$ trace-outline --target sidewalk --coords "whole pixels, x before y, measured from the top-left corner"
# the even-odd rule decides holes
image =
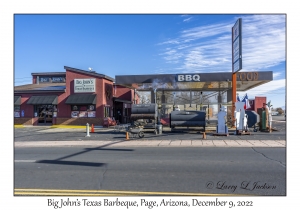
[[[74,146],[82,146],[105,147],[286,147],[286,140],[139,140],[141,139],[124,140],[126,139],[118,141],[105,141],[101,140],[97,141],[84,141],[86,140],[78,141],[36,141],[16,142],[14,143],[15,147],[51,147]]]

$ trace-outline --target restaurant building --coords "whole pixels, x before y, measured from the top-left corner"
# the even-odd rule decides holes
[[[87,123],[97,125],[102,125],[105,117],[113,117],[121,123],[128,123],[132,104],[138,102],[138,96],[135,95],[134,90],[121,85],[114,84],[114,79],[108,76],[91,71],[83,70],[65,66],[65,72],[32,73],[32,84],[23,85],[14,87],[14,124],[29,125],[84,125]]]

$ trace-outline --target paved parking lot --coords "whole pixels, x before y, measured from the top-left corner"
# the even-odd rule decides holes
[[[144,138],[134,137],[130,136],[130,141],[134,143],[124,143],[120,144],[121,142],[126,140],[126,135],[125,131],[119,131],[114,128],[115,127],[105,128],[96,127],[94,132],[88,137],[85,128],[70,128],[62,127],[54,128],[50,126],[32,126],[21,128],[14,128],[14,137],[15,143],[20,142],[32,142],[29,144],[37,144],[37,142],[56,142],[56,144],[71,144],[66,142],[71,141],[80,144],[93,144],[99,145],[114,143],[118,142],[118,145],[126,144],[127,145],[145,145],[162,146],[164,145],[175,146],[238,146],[242,145],[255,146],[271,145],[275,146],[286,145],[286,122],[280,118],[277,120],[273,118],[273,127],[277,130],[270,133],[266,132],[253,132],[253,129],[250,129],[250,135],[234,135],[234,129],[229,131],[230,136],[214,136],[215,131],[211,128],[207,128],[206,135],[206,139],[203,139],[203,133],[199,130],[189,130],[185,128],[177,129],[173,132],[167,127],[163,127],[163,133],[156,136],[152,130],[146,130]]]

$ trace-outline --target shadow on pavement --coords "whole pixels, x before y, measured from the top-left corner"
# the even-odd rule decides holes
[[[89,162],[71,161],[65,161],[64,159],[80,155],[91,151],[97,150],[101,150],[120,151],[135,151],[132,149],[113,149],[103,148],[111,145],[119,143],[125,141],[123,140],[124,141],[119,141],[106,144],[98,147],[92,148],[85,148],[85,150],[83,151],[68,155],[54,160],[40,160],[35,162],[38,163],[52,164],[69,165],[85,166],[94,167],[99,167],[104,166],[107,164],[105,163],[99,163]]]
[[[67,165],[73,165],[82,166],[99,167],[107,165],[104,163],[97,163],[87,162],[71,161],[54,160],[39,160],[41,161],[36,161],[36,163],[54,164]]]

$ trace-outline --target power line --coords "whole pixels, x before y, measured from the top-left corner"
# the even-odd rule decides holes
[[[20,79],[29,78],[33,78],[31,77],[24,77],[16,78],[16,77],[13,79]]]

